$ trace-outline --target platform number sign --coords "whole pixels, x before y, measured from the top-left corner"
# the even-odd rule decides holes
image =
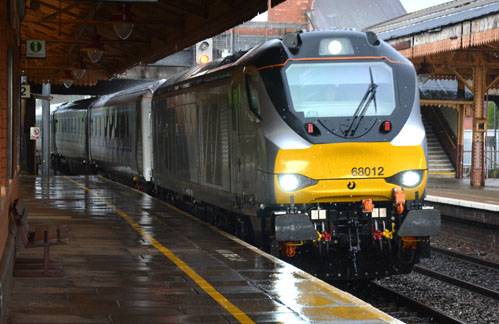
[[[46,56],[46,47],[45,40],[26,40],[26,57],[29,58],[45,58]]]
[[[21,98],[30,98],[31,96],[30,89],[30,85],[28,84],[21,84]]]

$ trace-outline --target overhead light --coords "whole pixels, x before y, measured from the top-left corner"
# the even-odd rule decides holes
[[[88,43],[85,47],[81,48],[81,50],[87,52],[88,56],[91,61],[91,62],[96,63],[99,61],[102,56],[104,51],[102,46],[100,42],[100,37],[96,32],[91,42]]]
[[[63,75],[60,79],[60,81],[62,81],[65,87],[68,88],[72,86],[74,81],[73,76],[70,70],[68,69],[67,71],[66,69]]]
[[[84,63],[83,62],[83,58],[80,56],[78,56],[73,63],[70,69],[72,70],[74,76],[78,79],[82,79],[86,72],[86,67]]]
[[[130,5],[125,3],[121,3],[123,4],[118,4],[118,12],[112,15],[113,26],[116,33],[120,39],[124,40],[128,38],[131,34],[134,28],[135,16],[131,13],[130,9]]]

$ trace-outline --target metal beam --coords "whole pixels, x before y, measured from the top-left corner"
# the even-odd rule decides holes
[[[50,104],[50,100],[42,100],[42,133],[41,131],[42,139],[42,176],[49,176],[50,164]],[[42,95],[47,98],[50,97],[51,91],[51,87],[50,83],[44,83],[42,86]]]

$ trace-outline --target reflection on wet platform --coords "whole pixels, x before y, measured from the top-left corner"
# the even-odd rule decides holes
[[[13,294],[9,307],[9,322],[19,323],[248,323],[398,323],[394,319],[359,300],[305,273],[199,221],[172,206],[129,188],[96,176],[80,177],[23,178],[22,190],[30,224],[66,224],[70,231],[70,244],[52,248],[52,256],[63,259],[65,276],[61,278],[15,278]],[[21,256],[38,256],[39,250],[22,251]]]

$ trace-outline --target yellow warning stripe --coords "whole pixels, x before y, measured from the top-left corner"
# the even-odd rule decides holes
[[[92,194],[98,198],[111,208],[124,219],[139,233],[164,255],[186,274],[202,289],[237,319],[241,323],[255,323],[242,311],[221,294],[209,283],[190,267],[167,248],[165,247],[143,229],[125,213],[119,209],[107,200],[91,190],[92,189],[87,188],[71,178],[64,176],[65,179],[75,184],[79,187]]]

